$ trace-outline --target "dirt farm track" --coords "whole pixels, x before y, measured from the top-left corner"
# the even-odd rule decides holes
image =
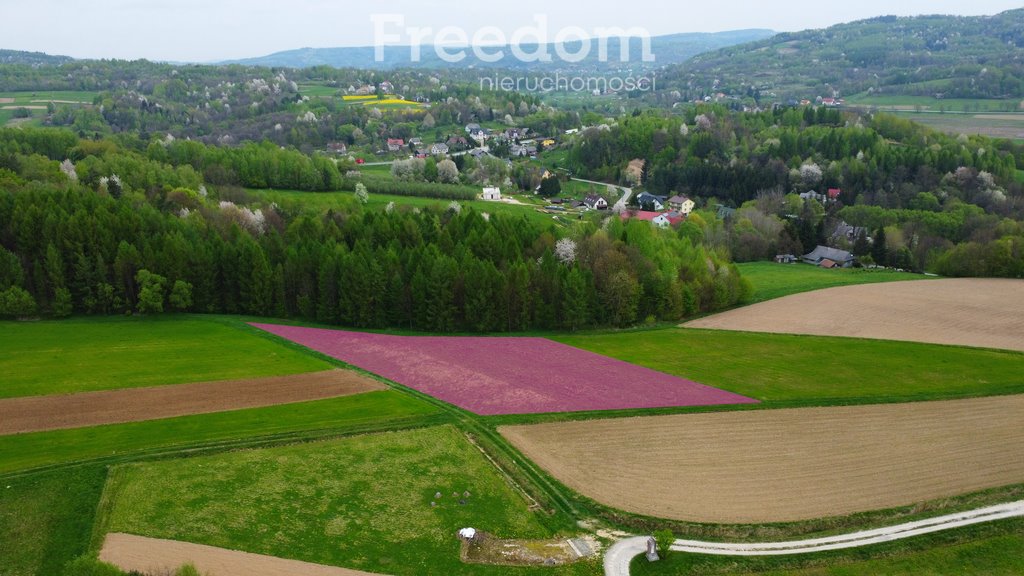
[[[201,574],[222,576],[378,576],[370,573],[212,547],[175,541],[148,538],[124,534],[108,534],[99,557],[103,561],[111,563],[125,570],[133,570],[150,574],[166,574],[187,563],[193,564]]]
[[[529,457],[563,483],[598,502],[633,513],[689,521],[719,523],[760,523],[805,520],[889,508],[1024,482],[1024,395],[963,400],[867,406],[766,410],[611,419],[503,427],[499,431]]]
[[[793,295],[733,310],[687,323],[685,327],[743,331],[856,337],[970,346],[1024,351],[1024,281],[992,279],[944,279],[846,286]]]
[[[353,371],[332,370],[320,372],[287,376],[81,393],[77,394],[4,399],[0,401],[0,434],[11,434],[149,420],[318,400],[385,389],[385,385]]]

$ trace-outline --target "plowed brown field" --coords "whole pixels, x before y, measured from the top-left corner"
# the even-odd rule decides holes
[[[154,576],[168,574],[187,563],[193,564],[199,573],[214,576],[375,576],[371,573],[212,547],[208,546],[115,533],[107,536],[99,556],[100,560],[113,564],[126,571],[136,571]]]
[[[318,400],[386,389],[382,383],[352,371],[334,370],[288,376],[94,392],[56,396],[41,396],[0,400],[0,435],[149,420]]]
[[[1024,482],[1024,395],[910,404],[750,411],[566,422],[500,428],[500,432],[527,455],[564,484],[601,503],[633,513],[690,521],[721,523],[757,523],[805,520],[888,508]]]
[[[995,348],[1024,351],[1024,281],[992,279],[944,279],[925,282],[903,282],[846,286],[793,295],[733,310],[687,323],[684,327],[760,332],[856,337]]]

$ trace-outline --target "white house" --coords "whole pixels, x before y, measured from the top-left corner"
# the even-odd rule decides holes
[[[593,210],[604,210],[608,209],[608,202],[602,197],[595,195],[588,195],[584,200],[585,205],[589,208]]]
[[[672,210],[677,211],[683,216],[687,216],[695,209],[695,202],[684,195],[676,195],[669,199],[669,206]]]
[[[502,197],[501,196],[500,188],[494,187],[488,187],[483,189],[482,199],[486,201],[501,201]]]
[[[444,143],[436,143],[431,146],[431,154],[436,155],[445,155],[449,153],[449,146]]]

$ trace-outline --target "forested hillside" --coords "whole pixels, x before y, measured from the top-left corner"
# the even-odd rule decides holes
[[[199,147],[193,155],[179,155],[159,143],[145,147],[131,142],[81,140],[66,130],[0,130],[0,315],[11,317],[78,314],[153,313],[169,310],[293,317],[365,328],[387,327],[439,331],[504,331],[628,325],[644,319],[678,320],[684,316],[731,306],[749,295],[749,287],[725,256],[675,234],[654,230],[646,222],[624,224],[613,218],[602,228],[584,224],[569,235],[517,218],[483,214],[454,203],[424,210],[403,208],[369,209],[356,199],[326,211],[300,210],[292,212],[274,205],[239,205],[219,199],[190,161],[229,170],[232,157],[243,163],[246,152]],[[294,153],[265,147],[258,163],[271,162],[283,172],[288,162],[299,162]]]
[[[1024,8],[990,16],[968,17],[942,16],[899,17],[889,16],[843,24],[824,29],[779,34],[769,39],[731,47],[698,56],[683,64],[669,69],[663,76],[663,87],[680,90],[688,100],[719,92],[741,96],[756,95],[768,101],[784,101],[850,95],[866,92],[880,94],[939,95],[945,98],[1024,98]]]

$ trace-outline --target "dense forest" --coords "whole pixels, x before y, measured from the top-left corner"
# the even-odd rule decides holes
[[[355,199],[328,212],[289,211],[272,205],[255,208],[220,200],[187,155],[178,158],[169,144],[166,161],[157,160],[137,140],[82,140],[70,132],[51,129],[3,129],[0,136],[0,312],[7,317],[78,314],[153,313],[169,310],[281,316],[366,328],[388,327],[440,331],[502,331],[630,325],[638,321],[671,320],[733,305],[748,296],[750,288],[724,253],[708,249],[685,235],[656,230],[646,223],[608,219],[603,227],[583,225],[568,236],[525,219],[486,215],[453,203],[430,209],[388,208],[372,211]],[[204,154],[203,169],[233,170],[231,158],[246,150],[209,148],[196,144]],[[284,158],[298,153],[271,148]]]

